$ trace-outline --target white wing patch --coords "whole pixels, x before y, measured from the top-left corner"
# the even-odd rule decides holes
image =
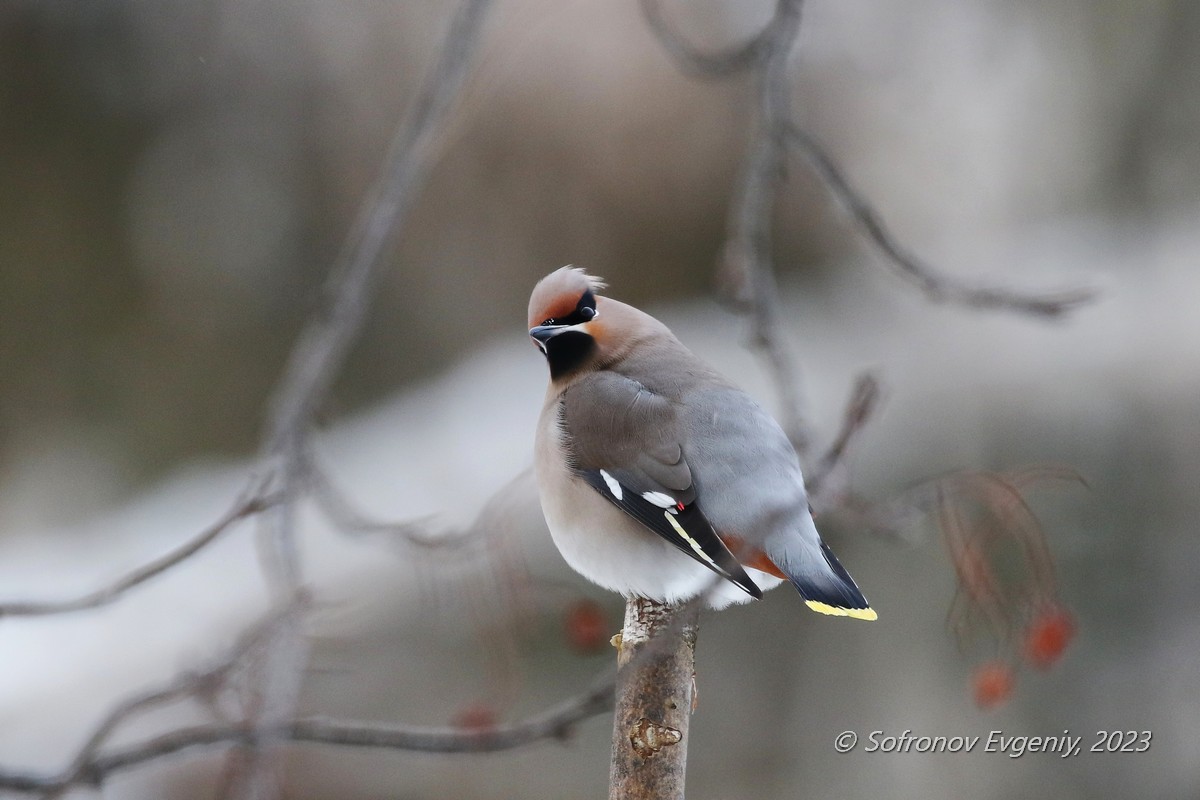
[[[676,503],[674,499],[665,493],[654,491],[648,491],[642,494],[643,499],[661,508],[666,509],[674,507]]]
[[[612,495],[619,501],[623,499],[623,490],[621,484],[605,470],[600,470],[600,475],[609,489]]]

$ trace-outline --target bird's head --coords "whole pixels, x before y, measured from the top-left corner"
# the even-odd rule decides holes
[[[605,300],[596,296],[596,292],[604,288],[604,282],[579,268],[567,266],[554,271],[538,282],[531,295],[528,310],[529,336],[546,357],[550,368],[552,379],[558,380],[571,374],[593,361],[606,343],[606,329],[600,319]]]

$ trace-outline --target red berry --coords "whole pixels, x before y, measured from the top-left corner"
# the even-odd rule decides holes
[[[1025,646],[1026,659],[1034,666],[1043,669],[1048,668],[1058,661],[1074,635],[1075,625],[1072,616],[1063,608],[1053,607],[1037,615],[1031,624],[1026,635]]]
[[[975,702],[981,708],[987,710],[998,706],[1007,700],[1012,694],[1015,684],[1015,677],[1012,669],[1008,664],[998,661],[992,661],[984,664],[977,668],[973,677],[973,683]]]
[[[589,654],[601,651],[610,640],[608,622],[603,611],[597,603],[587,599],[577,601],[567,608],[564,618],[564,630],[569,646],[577,652]]]

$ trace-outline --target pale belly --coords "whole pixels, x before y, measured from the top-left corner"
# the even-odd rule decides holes
[[[637,596],[663,602],[682,602],[707,592],[706,603],[715,608],[750,601],[751,596],[706,568],[614,506],[586,483],[572,474],[558,452],[560,432],[553,414],[545,414],[537,436],[535,470],[543,511],[554,543],[569,565],[590,581],[626,597]],[[779,583],[778,579],[755,570],[747,570],[760,587],[768,589]]]

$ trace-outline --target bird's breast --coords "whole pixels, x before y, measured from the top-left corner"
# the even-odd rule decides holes
[[[713,574],[605,499],[572,471],[568,459],[567,435],[560,423],[557,402],[549,402],[542,412],[535,443],[535,474],[544,515],[554,543],[568,565],[593,583],[626,596],[640,596],[663,602],[675,602],[690,599],[711,586]],[[730,584],[730,592],[720,591],[722,602],[744,602],[750,596]]]

